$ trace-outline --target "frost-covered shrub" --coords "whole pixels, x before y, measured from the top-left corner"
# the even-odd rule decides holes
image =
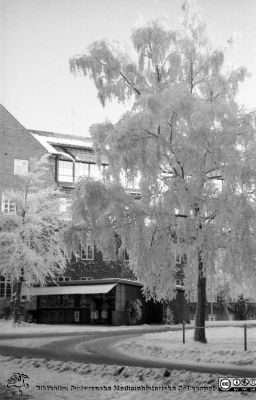
[[[174,315],[173,311],[172,311],[170,306],[167,306],[165,310],[164,317],[164,324],[168,324],[169,325],[174,324]]]
[[[131,299],[127,301],[127,305],[126,308],[128,325],[134,325],[141,319],[142,315],[142,303],[140,299],[136,298],[135,299]]]

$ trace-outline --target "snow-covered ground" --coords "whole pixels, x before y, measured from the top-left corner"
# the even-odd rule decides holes
[[[110,331],[131,330],[152,329],[153,326],[155,330],[156,329],[162,329],[164,325],[150,325],[122,326],[114,326],[92,325],[81,325],[67,324],[60,325],[26,323],[24,322],[14,325],[12,320],[6,320],[0,319],[0,335],[17,334],[29,334],[56,333],[91,332],[101,331],[102,332]]]
[[[48,361],[41,359],[18,359],[0,356],[1,371],[0,376],[0,400],[14,399],[52,400],[113,399],[129,400],[142,399],[179,400],[186,399],[190,400],[231,399],[241,398],[239,393],[217,391],[218,375],[175,370],[170,372],[163,369],[149,369],[134,367],[127,367],[85,364],[71,362],[53,361]],[[182,331],[159,332],[154,334],[148,333],[138,338],[118,344],[118,348],[135,356],[150,358],[155,357],[185,360],[233,363],[245,365],[255,365],[256,341],[256,329],[252,326],[247,329],[248,343],[248,352],[243,351],[243,321],[223,321],[219,322],[208,322],[207,326],[220,326],[216,329],[212,327],[206,330],[208,344],[202,344],[193,342],[193,330],[186,330],[186,343],[182,344]],[[24,324],[13,328],[11,321],[0,321],[0,331],[1,335],[25,333],[43,333],[109,331],[113,331],[133,329],[134,327],[113,327],[91,326],[57,325],[44,325]],[[29,388],[23,390],[24,395],[11,397],[12,393],[10,389],[5,388],[7,380],[16,372],[28,375]],[[61,338],[52,336],[51,338],[36,338],[15,339],[15,346],[38,346]],[[143,329],[152,328],[152,326],[142,325],[134,329]],[[248,325],[255,325],[256,321],[247,321]],[[12,339],[1,339],[1,340],[10,344]],[[255,394],[251,393],[246,396],[255,398]],[[176,325],[170,328],[178,329]],[[225,328],[220,325],[226,324]]]
[[[15,372],[26,374],[28,378],[29,388],[24,390],[21,399],[46,400],[80,400],[85,399],[92,400],[101,399],[108,400],[112,399],[131,400],[144,399],[153,400],[157,399],[164,400],[175,399],[179,400],[186,399],[190,400],[227,399],[232,400],[240,397],[239,393],[232,393],[218,392],[217,388],[218,376],[210,374],[202,374],[183,371],[169,371],[162,369],[147,369],[136,367],[128,367],[81,364],[72,362],[50,361],[39,359],[28,360],[24,358],[20,360],[9,357],[0,357],[1,368],[0,387],[0,395],[2,400],[9,399],[11,389],[4,388],[9,377]],[[256,395],[248,394],[250,398]]]
[[[206,329],[207,344],[198,343],[193,340],[194,330],[192,329],[185,331],[185,344],[183,344],[182,331],[173,331],[144,334],[143,336],[117,343],[116,348],[119,350],[139,358],[143,357],[148,359],[150,357],[182,361],[187,360],[198,362],[220,363],[242,365],[251,365],[256,366],[256,328],[248,322],[247,335],[247,351],[244,351],[244,331],[243,326],[231,327],[232,326],[222,327],[213,327]]]
[[[143,324],[145,325],[127,326],[114,326],[92,325],[83,325],[65,324],[61,325],[57,324],[43,324],[23,323],[14,325],[12,320],[8,320],[0,319],[0,335],[17,334],[29,334],[54,333],[93,332],[99,331],[103,332],[108,331],[133,330],[152,329],[152,328],[161,330],[164,327],[172,329],[182,328],[182,324],[174,325],[151,325]],[[207,321],[205,325],[209,327],[214,326],[242,326],[245,322],[250,325],[250,324],[254,324],[256,327],[256,320],[254,321]],[[185,325],[188,327],[194,327],[194,321],[191,321],[191,324]]]

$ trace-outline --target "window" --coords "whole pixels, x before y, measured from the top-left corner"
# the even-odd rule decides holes
[[[207,302],[211,302],[211,303],[215,302],[215,304],[218,300],[217,298],[217,294],[216,291],[215,293],[213,289],[209,288],[208,288],[206,293],[207,301]]]
[[[3,196],[2,197],[1,210],[4,214],[8,214],[8,215],[12,214],[16,214],[16,206],[14,202]]]
[[[64,307],[74,307],[74,295],[64,295],[63,298],[63,303]]]
[[[63,182],[73,182],[73,162],[71,161],[67,161],[59,160],[58,163],[58,181]]]
[[[77,181],[83,177],[90,177],[94,179],[103,179],[103,173],[105,166],[99,167],[96,163],[76,162],[75,164],[71,161],[58,160],[58,182],[70,182]]]
[[[175,254],[176,260],[176,264],[181,264],[182,260],[181,251],[180,249],[176,249]]]
[[[69,276],[63,276],[61,275],[57,277],[57,281],[60,282],[67,282],[71,281],[71,277]]]
[[[89,165],[90,164],[86,163],[79,162],[75,164],[75,181],[76,181],[83,177],[88,177],[89,175]]]
[[[94,164],[90,163],[90,169],[89,174],[90,178],[97,179],[102,179],[102,168],[101,168],[96,164]]]
[[[104,254],[103,252],[102,254],[102,258],[104,262],[110,262],[110,260],[109,256],[105,255]]]
[[[24,176],[28,175],[29,162],[28,160],[14,159],[14,175]]]
[[[72,219],[71,208],[71,199],[69,198],[64,198],[64,197],[59,199],[59,211],[63,220],[68,221],[69,221]]]
[[[190,291],[189,297],[189,301],[195,303],[197,303],[197,291],[195,290],[191,290],[193,291]]]
[[[80,277],[79,280],[84,281],[94,280],[93,279],[93,277]]]
[[[116,286],[116,311],[125,311],[126,302],[125,291],[125,286],[120,284]]]
[[[134,178],[129,180],[124,170],[122,170],[120,174],[120,179],[123,186],[127,189],[132,189],[139,190],[140,186],[139,187],[141,176],[141,175],[139,172]]]
[[[129,255],[125,249],[124,254],[124,260],[125,262],[129,262]]]
[[[94,246],[89,242],[88,242],[86,247],[84,248],[81,247],[80,249],[80,253],[78,257],[82,260],[94,260]]]
[[[11,297],[13,290],[13,283],[6,279],[5,277],[1,276],[0,279],[0,297],[2,298]]]
[[[176,279],[175,284],[177,286],[183,286],[183,283],[181,279]]]

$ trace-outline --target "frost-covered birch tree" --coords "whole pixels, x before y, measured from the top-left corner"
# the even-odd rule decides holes
[[[59,213],[59,194],[57,189],[53,186],[46,186],[46,177],[49,172],[46,160],[43,158],[39,160],[34,159],[30,160],[30,169],[28,175],[24,176],[20,176],[20,184],[19,189],[5,191],[5,196],[15,205],[16,213],[11,215],[0,214],[0,274],[14,284],[13,298],[14,322],[17,322],[20,304],[22,283],[25,282],[27,286],[31,286],[35,284],[45,285],[47,278],[54,278],[56,274],[61,274],[66,267],[66,261],[64,255],[65,248],[61,229],[62,225]]]
[[[94,82],[101,104],[114,100],[133,103],[130,110],[125,113],[116,124],[107,122],[94,124],[90,130],[100,165],[102,155],[109,157],[109,168],[105,183],[86,181],[79,182],[75,194],[74,211],[84,224],[92,227],[97,247],[106,252],[111,248],[112,235],[117,232],[130,256],[130,264],[138,279],[144,283],[145,293],[156,300],[169,300],[175,296],[175,279],[178,257],[184,267],[186,293],[196,284],[198,297],[194,337],[196,341],[206,342],[205,330],[206,280],[212,280],[218,269],[234,283],[246,284],[248,292],[255,282],[255,172],[254,114],[245,112],[238,104],[236,98],[239,86],[246,76],[246,68],[230,69],[225,65],[225,50],[214,48],[206,32],[206,26],[186,1],[182,8],[183,16],[180,27],[175,31],[169,30],[156,21],[135,29],[131,35],[133,50],[130,56],[120,48],[105,41],[98,41],[91,44],[84,55],[73,57],[70,61],[72,74],[82,73]],[[135,180],[139,181],[140,200],[135,200],[123,186],[120,176],[125,176],[129,185]]]

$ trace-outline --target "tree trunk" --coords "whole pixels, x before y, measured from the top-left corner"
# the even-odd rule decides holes
[[[197,307],[196,312],[195,323],[194,340],[203,343],[207,343],[206,337],[205,334],[205,325],[206,303],[206,278],[203,273],[203,264],[199,256],[198,276],[197,289],[198,298],[197,301]]]
[[[13,300],[13,309],[14,323],[16,323],[20,321],[21,313],[21,289],[23,280],[22,277],[15,283],[14,287]]]

